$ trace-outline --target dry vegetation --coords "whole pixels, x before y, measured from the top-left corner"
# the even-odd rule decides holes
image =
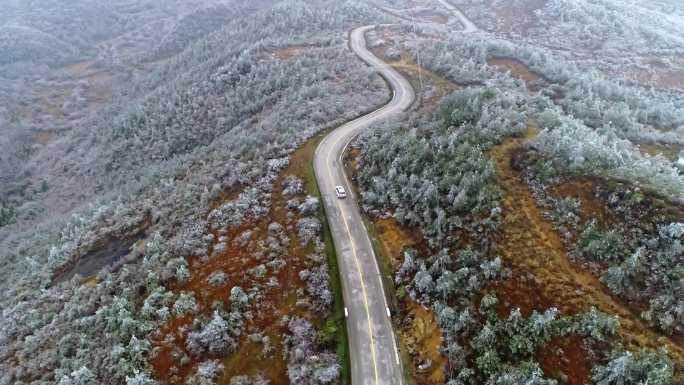
[[[248,242],[241,244],[235,242],[223,251],[214,251],[215,243],[209,249],[210,258],[189,257],[190,281],[171,285],[170,290],[177,293],[192,293],[199,307],[199,314],[210,315],[219,304],[230,304],[231,287],[239,286],[246,289],[256,285],[262,288],[258,295],[259,308],[253,310],[245,325],[246,332],[240,337],[237,350],[221,361],[225,369],[216,384],[229,384],[232,377],[243,375],[251,376],[260,375],[272,385],[289,385],[287,360],[283,354],[284,348],[283,336],[287,334],[287,324],[283,317],[299,317],[313,321],[320,328],[325,328],[326,314],[302,305],[298,300],[307,287],[307,282],[301,278],[300,272],[311,265],[310,255],[315,252],[311,243],[302,244],[293,225],[301,218],[288,205],[288,198],[294,198],[283,193],[283,183],[286,177],[295,176],[305,181],[305,189],[294,197],[299,199],[315,194],[313,178],[310,168],[314,147],[320,138],[313,138],[290,156],[290,165],[281,172],[274,184],[273,199],[268,213],[255,223],[248,222],[228,231],[213,231],[214,239],[239,239],[246,231],[251,234]],[[152,339],[159,352],[150,360],[157,378],[170,384],[184,384],[203,358],[191,354],[185,347],[185,330],[195,322],[195,315],[171,318]],[[273,223],[291,223],[284,230],[289,241],[283,251],[285,265],[275,275],[258,273],[264,265],[262,246],[273,241]],[[172,356],[179,346],[190,359],[177,370],[173,369],[175,360]],[[225,281],[218,285],[208,284],[210,277],[221,271],[225,274]],[[250,335],[255,332],[268,338],[268,342],[253,339]],[[317,216],[321,222],[325,221],[322,210],[317,209]]]
[[[544,212],[539,208],[531,192],[512,165],[513,156],[522,141],[518,139],[511,139],[496,147],[491,154],[497,165],[498,179],[504,191],[502,236],[500,251],[506,262],[511,266],[515,280],[530,282],[531,286],[522,291],[520,285],[504,286],[503,298],[511,298],[521,302],[512,304],[528,311],[539,310],[553,306],[568,314],[574,314],[587,310],[593,306],[607,313],[616,315],[620,322],[620,333],[624,341],[634,349],[647,348],[657,349],[662,346],[666,346],[677,363],[684,364],[684,346],[678,341],[655,331],[641,320],[636,309],[632,309],[612,294],[598,278],[586,269],[573,263],[568,256],[568,251],[552,222],[545,218]],[[560,187],[558,191],[569,191],[571,195],[588,196],[592,190],[586,179],[584,184],[567,185]],[[587,199],[584,208],[586,214],[607,222],[605,210],[596,209],[597,203],[595,199]]]

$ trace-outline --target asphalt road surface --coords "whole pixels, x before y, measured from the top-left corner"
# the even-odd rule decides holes
[[[400,113],[408,108],[416,98],[409,81],[366,49],[365,33],[375,26],[367,26],[353,30],[350,35],[350,47],[358,56],[384,76],[393,90],[392,100],[382,108],[339,127],[324,138],[316,150],[314,161],[315,173],[336,249],[342,282],[344,302],[348,312],[347,325],[350,349],[352,385],[402,385],[404,381],[395,335],[389,315],[386,299],[376,258],[355,197],[345,174],[341,158],[347,145],[370,124]],[[338,185],[343,186],[349,196],[345,199],[337,199],[334,188]]]
[[[466,33],[473,33],[479,31],[478,27],[467,18],[460,9],[453,5],[447,0],[437,0],[441,5],[449,10],[459,21],[462,25],[464,29],[459,32]]]

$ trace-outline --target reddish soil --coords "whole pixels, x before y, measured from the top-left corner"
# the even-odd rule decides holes
[[[602,179],[589,177],[577,177],[566,180],[552,188],[550,193],[555,196],[567,198],[570,197],[578,199],[581,203],[580,212],[580,219],[585,222],[596,219],[597,223],[602,226],[614,223],[616,220],[604,201],[596,195],[594,191],[597,184],[602,183]]]
[[[588,310],[593,306],[607,313],[617,316],[621,325],[619,333],[626,345],[637,349],[646,347],[655,349],[666,346],[677,363],[684,363],[684,349],[681,344],[656,332],[643,323],[638,316],[627,306],[609,293],[597,277],[570,262],[562,240],[552,224],[543,216],[526,184],[522,181],[518,172],[513,169],[511,161],[514,152],[521,144],[524,139],[510,139],[492,150],[490,155],[496,164],[499,182],[504,192],[502,238],[499,243],[501,255],[506,265],[510,267],[518,274],[530,272],[534,277],[534,284],[526,292],[539,292],[532,299],[518,292],[520,283],[501,285],[503,298],[518,302],[529,310],[539,305],[543,307],[554,306],[564,314],[574,314]],[[528,137],[533,136],[535,131],[531,130]]]
[[[555,378],[562,377],[567,379],[566,385],[584,385],[592,383],[590,380],[592,364],[593,364],[591,357],[585,346],[585,342],[580,336],[569,336],[553,339],[538,351],[537,356],[537,360],[546,374]]]
[[[302,55],[306,51],[309,46],[303,45],[299,45],[297,46],[291,46],[277,49],[272,52],[273,56],[278,59],[285,61]]]
[[[301,153],[309,148],[305,146],[292,155],[290,166],[282,172],[279,180],[275,182],[270,212],[255,223],[249,223],[227,232],[229,239],[233,239],[244,230],[253,230],[252,241],[242,248],[231,244],[226,251],[205,261],[195,257],[189,258],[190,280],[183,284],[175,283],[168,288],[175,292],[190,292],[194,294],[200,309],[199,314],[207,316],[211,314],[211,306],[214,301],[222,302],[227,308],[231,286],[240,286],[246,291],[255,281],[262,284],[260,303],[270,310],[266,311],[252,311],[253,319],[245,320],[246,330],[236,352],[223,359],[225,370],[217,384],[228,384],[232,376],[261,374],[274,385],[289,385],[286,363],[283,358],[281,336],[286,333],[286,326],[279,322],[283,315],[297,315],[320,323],[319,315],[295,306],[297,290],[307,287],[298,274],[304,267],[307,257],[312,251],[310,246],[301,246],[295,231],[285,228],[291,241],[284,254],[287,263],[276,275],[280,287],[270,287],[264,283],[274,274],[268,274],[263,278],[251,278],[245,271],[262,264],[255,256],[258,246],[268,235],[267,226],[276,221],[285,227],[288,210],[282,194],[281,180],[288,175],[301,175],[308,167],[308,157]],[[185,342],[181,329],[190,326],[194,321],[193,317],[172,317],[153,341],[154,346],[159,348],[159,352],[151,361],[156,378],[171,384],[182,384],[204,358],[193,357],[185,348]],[[250,341],[244,336],[252,330],[258,330],[270,337],[273,353],[265,355],[262,351],[263,345]],[[175,377],[170,370],[175,364],[172,354],[173,348],[178,348],[191,358],[190,362],[179,367]],[[208,275],[221,270],[228,276],[224,285],[216,287],[207,284]],[[227,192],[226,198],[234,197],[235,192]],[[167,343],[170,336],[176,341]]]
[[[521,268],[516,266],[511,268],[511,278],[496,283],[491,288],[495,290],[500,301],[497,308],[497,312],[500,318],[507,318],[511,312],[516,309],[520,309],[523,316],[528,317],[535,311],[543,311],[551,307],[553,302],[544,296],[544,292],[541,286],[541,282],[537,280],[529,269]]]

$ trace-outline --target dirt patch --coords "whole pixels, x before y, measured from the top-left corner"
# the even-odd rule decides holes
[[[679,158],[680,153],[684,150],[684,145],[678,144],[637,144],[641,152],[652,156],[661,155],[670,161],[677,162]]]
[[[53,279],[53,284],[56,284],[67,281],[77,275],[83,277],[85,282],[89,281],[101,270],[106,267],[113,269],[117,269],[140,255],[139,251],[143,248],[140,242],[146,235],[146,230],[150,227],[150,217],[146,217],[138,226],[123,233],[111,234],[104,236],[86,249],[73,256],[70,262],[57,270],[54,274]]]
[[[75,77],[82,77],[87,75],[93,72],[92,67],[94,63],[93,61],[83,61],[64,66],[65,70]]]
[[[564,378],[566,381],[561,382],[567,385],[583,385],[590,384],[591,369],[593,364],[590,352],[587,348],[586,343],[580,336],[568,336],[567,337],[555,338],[550,341],[537,352],[537,359],[544,373],[554,378]]]
[[[411,370],[417,385],[440,385],[445,383],[445,366],[447,361],[440,351],[442,340],[442,334],[433,312],[412,300],[408,299],[402,302],[403,321],[398,334],[402,344],[412,359]],[[422,370],[418,369],[419,365],[427,364],[428,367]]]
[[[419,98],[418,103],[418,108],[426,112],[433,111],[443,97],[459,89],[463,88],[463,85],[457,84],[427,69],[416,63],[414,59],[408,54],[403,54],[401,60],[391,63],[391,66],[408,78]]]
[[[502,58],[491,58],[487,60],[488,65],[495,67],[498,70],[504,72],[510,72],[511,76],[524,82],[529,91],[536,92],[540,91],[548,82],[541,76],[533,72],[520,60],[512,58]]]
[[[641,84],[654,86],[658,88],[669,89],[684,89],[684,68],[678,68],[658,66],[654,66],[649,69],[638,69],[631,72],[627,71],[627,77],[632,79]]]
[[[504,197],[502,203],[503,217],[500,252],[506,264],[515,270],[529,272],[539,284],[534,289],[540,291],[540,296],[548,301],[548,305],[555,306],[564,314],[574,314],[588,310],[593,306],[606,313],[617,316],[621,325],[619,333],[626,345],[637,349],[645,347],[653,349],[667,347],[676,363],[684,363],[684,348],[673,340],[654,331],[642,322],[638,316],[611,294],[595,276],[570,262],[562,240],[550,221],[543,216],[526,184],[522,180],[511,164],[513,153],[520,146],[524,139],[509,139],[491,151],[490,156],[495,161],[499,182],[504,192]],[[533,136],[535,131],[531,130],[528,137]]]
[[[302,55],[310,46],[302,45],[295,46],[290,46],[277,49],[272,52],[272,55],[277,59],[285,61]]]
[[[551,194],[558,197],[578,199],[581,203],[580,208],[580,219],[585,222],[595,219],[599,225],[603,226],[614,223],[618,220],[611,214],[603,200],[596,195],[595,188],[596,186],[603,183],[602,179],[589,177],[577,177],[564,180],[559,184],[550,189]]]
[[[53,135],[53,132],[48,130],[42,130],[40,131],[34,132],[32,135],[34,142],[39,144],[44,145],[48,144],[51,140]]]
[[[414,247],[423,242],[419,237],[415,231],[411,232],[401,226],[394,218],[379,219],[373,221],[375,229],[380,246],[382,255],[387,257],[393,268],[397,269],[403,261],[402,253],[404,249]]]

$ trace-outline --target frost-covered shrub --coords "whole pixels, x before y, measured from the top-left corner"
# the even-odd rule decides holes
[[[298,195],[304,192],[304,186],[303,181],[299,178],[292,175],[288,175],[282,183],[283,190],[282,194],[286,196]]]
[[[600,262],[609,262],[622,259],[628,251],[623,238],[615,229],[604,232],[599,230],[595,222],[591,222],[580,235],[578,246],[580,251],[586,258]]]
[[[186,292],[182,292],[178,297],[175,302],[173,306],[173,311],[175,315],[180,316],[187,314],[192,314],[196,313],[199,309],[195,298],[193,294]]]
[[[269,381],[264,378],[264,377],[260,375],[250,376],[243,375],[232,377],[230,381],[230,385],[268,385]]]
[[[320,234],[322,229],[322,225],[319,219],[315,217],[307,217],[300,219],[297,223],[298,236],[300,240],[301,245],[305,245],[317,238]]]
[[[225,273],[222,271],[216,271],[211,273],[207,280],[209,284],[216,287],[224,285],[226,282],[227,277]]]
[[[310,196],[307,196],[305,200],[297,207],[300,214],[304,216],[313,215],[318,212],[320,206],[318,198]]]
[[[138,373],[133,376],[126,379],[126,384],[129,385],[155,385],[158,383],[157,382],[150,378],[149,374],[142,372],[143,373]]]
[[[74,372],[67,376],[63,376],[59,381],[57,385],[92,385],[96,384],[96,379],[93,373],[86,367],[82,367]]]
[[[209,220],[214,228],[227,228],[238,227],[243,224],[245,220],[253,220],[258,218],[267,213],[267,208],[263,206],[261,192],[255,188],[251,188],[241,193],[237,199],[227,203],[212,211],[209,215]]]
[[[240,286],[236,286],[231,288],[230,294],[230,298],[231,306],[236,309],[241,309],[245,307],[249,302],[249,297]]]
[[[537,363],[525,362],[519,366],[506,366],[497,370],[493,376],[489,378],[486,384],[489,385],[555,385],[559,384],[556,380],[550,379],[545,377],[543,372]]]
[[[311,323],[301,318],[293,318],[288,324],[288,329],[290,334],[286,336],[285,341],[288,365],[288,376],[290,383],[306,385],[322,385],[331,384],[339,380],[340,370],[340,365],[338,361],[338,357],[333,353],[328,352],[314,353],[314,345],[315,331]]]
[[[223,373],[224,367],[218,360],[208,360],[199,364],[196,372],[188,381],[188,385],[213,385],[216,379]]]
[[[450,232],[463,226],[462,216],[471,214],[486,217],[492,215],[500,194],[494,182],[495,174],[493,165],[483,152],[506,136],[519,134],[525,128],[526,120],[522,97],[514,93],[505,93],[492,88],[469,88],[449,95],[441,102],[439,110],[431,117],[411,116],[400,122],[391,122],[361,137],[360,142],[363,151],[359,178],[365,210],[380,212],[391,211],[400,223],[409,226],[418,226],[431,243],[437,245],[445,240]]]
[[[222,357],[234,351],[237,347],[237,343],[232,336],[228,322],[216,311],[215,311],[210,321],[206,324],[198,331],[193,331],[188,333],[186,343],[188,350],[198,357],[208,354],[217,357]]]
[[[309,295],[313,300],[316,305],[316,310],[320,312],[328,311],[333,301],[333,294],[329,286],[330,278],[328,272],[328,266],[324,263],[316,267],[300,271],[299,277],[307,283],[307,291]]]
[[[681,199],[684,195],[684,179],[672,164],[661,159],[642,155],[634,145],[626,140],[621,139],[610,133],[603,134],[569,118],[563,118],[563,124],[556,129],[542,131],[535,140],[535,146],[542,151],[552,156],[555,162],[562,165],[571,172],[578,172],[611,176],[628,179],[632,181],[641,182],[659,189],[669,195]]]
[[[590,311],[580,314],[575,322],[575,331],[582,335],[590,336],[592,338],[597,341],[605,341],[616,334],[619,327],[619,321],[615,316],[611,316],[597,310],[596,308],[592,307]]]
[[[615,352],[607,364],[598,366],[593,369],[592,379],[598,385],[644,384],[665,385],[671,385],[673,378],[673,367],[671,362],[663,352],[658,353],[645,351],[638,353],[634,353],[627,351]]]

